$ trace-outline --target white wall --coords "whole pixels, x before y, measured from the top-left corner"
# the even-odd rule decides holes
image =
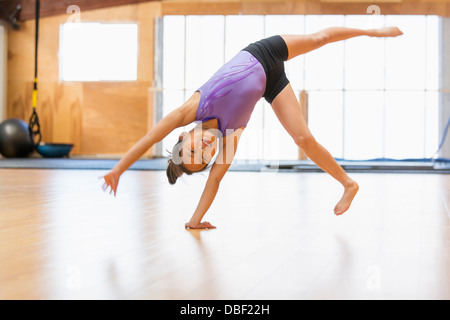
[[[6,105],[7,101],[6,97],[7,91],[7,45],[8,41],[7,40],[7,35],[8,33],[7,28],[0,24],[0,122],[6,119]]]
[[[445,127],[450,116],[450,39],[450,18],[441,18],[440,51],[440,91],[440,138],[442,138]],[[450,158],[450,132],[449,132],[440,153],[440,157],[446,158]]]

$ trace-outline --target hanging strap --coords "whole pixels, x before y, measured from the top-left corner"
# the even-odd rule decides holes
[[[29,121],[29,131],[35,145],[36,147],[41,141],[42,136],[41,133],[39,119],[36,111],[37,103],[37,93],[38,87],[37,82],[38,82],[37,78],[38,74],[37,75],[38,59],[38,46],[39,26],[40,4],[40,0],[36,0],[36,13],[35,11],[36,16],[35,47],[35,67],[34,80],[32,100],[33,113],[32,114]]]
[[[40,1],[36,0],[35,19],[36,26],[35,27],[35,69],[34,78],[33,99],[33,108],[36,108],[37,104],[37,82],[38,54],[38,49],[39,31],[39,27],[40,7]]]

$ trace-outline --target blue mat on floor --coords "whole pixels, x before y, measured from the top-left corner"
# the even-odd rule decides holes
[[[338,163],[348,172],[375,173],[439,173],[446,174],[450,173],[450,162],[447,158],[441,161],[430,161],[417,159],[405,160],[388,160],[378,159],[363,161],[355,161],[337,159]],[[35,157],[23,159],[12,159],[0,158],[0,168],[25,169],[55,169],[78,170],[109,170],[116,165],[119,159],[91,159],[70,157],[72,158],[53,159]],[[291,172],[323,172],[313,162],[309,161],[294,160],[274,161],[238,160],[230,166],[229,171],[248,171],[255,172],[268,171]],[[131,166],[130,170],[166,170],[167,164],[167,158],[157,158],[153,159],[142,159],[138,161]]]
[[[44,169],[63,169],[96,170],[108,170],[114,167],[119,160],[111,159],[73,159],[69,158],[57,159],[33,158],[29,158],[25,159],[0,159],[0,168]],[[162,161],[158,160],[142,160],[135,163],[130,169],[137,170],[160,170],[162,166]]]
[[[109,170],[117,164],[119,160],[117,159],[91,159],[69,158],[56,159],[42,158],[9,159],[8,159],[2,157],[0,160],[0,168],[21,169],[55,169],[78,170]],[[138,161],[131,166],[129,170],[166,170],[167,164],[167,158],[159,158],[155,159],[143,159]],[[241,161],[232,165],[229,170],[236,171],[260,171],[266,169],[266,163],[251,161]]]

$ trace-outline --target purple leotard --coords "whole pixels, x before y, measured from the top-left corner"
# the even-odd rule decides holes
[[[232,59],[223,66],[202,86],[198,90],[201,94],[199,105],[196,114],[195,122],[203,122],[214,118],[218,120],[219,129],[223,136],[231,133],[235,130],[242,127],[246,127],[256,104],[262,97],[265,91],[266,83],[266,75],[263,67],[257,59],[250,53],[246,51],[241,51]]]

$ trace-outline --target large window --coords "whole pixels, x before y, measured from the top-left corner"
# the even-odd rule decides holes
[[[114,24],[92,23],[68,23],[61,25],[60,34],[59,67],[60,79],[63,81],[135,81],[137,77],[138,41],[138,28],[136,24]]]
[[[401,38],[378,38],[360,37],[328,45],[286,63],[287,75],[297,95],[304,89],[309,95],[309,126],[316,139],[337,158],[356,159],[391,158],[430,158],[437,149],[439,121],[438,104],[438,16],[378,16],[376,22],[368,16],[325,15],[321,16],[166,16],[163,21],[164,26],[163,47],[163,111],[164,115],[180,105],[223,64],[249,43],[276,34],[309,34],[331,26],[362,28],[397,26],[405,33]],[[236,159],[292,160],[298,158],[298,149],[276,118],[270,106],[262,99],[257,105],[239,146]],[[171,150],[181,130],[171,134],[163,143],[163,155],[167,155],[166,149]],[[192,125],[183,130],[191,130]]]

